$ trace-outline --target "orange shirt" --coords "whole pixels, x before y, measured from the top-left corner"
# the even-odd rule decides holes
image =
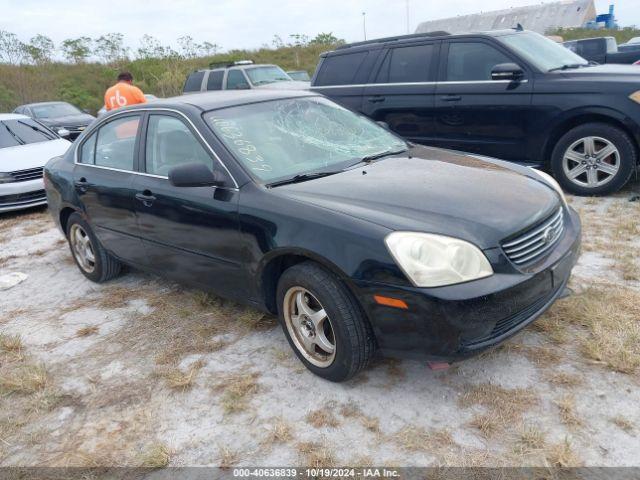
[[[143,93],[139,88],[124,82],[119,82],[105,91],[104,101],[107,111],[130,105],[142,103],[147,103]]]

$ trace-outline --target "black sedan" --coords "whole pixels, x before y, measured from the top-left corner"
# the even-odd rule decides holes
[[[87,112],[79,109],[75,106],[66,102],[42,102],[18,106],[14,111],[14,113],[24,114],[33,118],[56,132],[62,137],[73,140],[79,136],[95,118]]]
[[[410,144],[373,122],[313,93],[288,91],[231,91],[186,96],[122,109],[107,114],[85,131],[65,156],[50,160],[44,172],[50,212],[65,234],[81,273],[99,283],[118,275],[122,264],[156,272],[279,315],[286,337],[300,360],[313,372],[332,381],[344,381],[366,366],[376,351],[395,356],[420,356],[430,362],[446,363],[472,355],[507,338],[534,320],[562,294],[579,252],[581,227],[578,216],[566,203],[559,186],[546,174],[500,161]]]

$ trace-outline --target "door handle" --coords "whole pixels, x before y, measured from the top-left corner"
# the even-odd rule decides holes
[[[368,100],[371,103],[378,103],[386,101],[384,96],[372,96],[374,97],[369,97]]]
[[[146,190],[144,192],[135,194],[135,198],[140,201],[141,201],[144,206],[148,207],[152,206],[153,202],[155,201],[156,197],[152,195],[150,191]]]
[[[81,193],[86,193],[87,191],[88,183],[85,177],[81,177],[80,179],[74,182],[74,184],[77,190]]]
[[[463,98],[459,95],[445,95],[441,97],[441,99],[442,101],[451,102],[459,101]]]

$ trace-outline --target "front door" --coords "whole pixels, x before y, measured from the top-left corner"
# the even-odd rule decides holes
[[[142,117],[138,114],[117,116],[82,141],[78,149],[78,156],[73,173],[75,189],[85,214],[94,228],[94,232],[104,247],[117,257],[133,263],[143,263],[144,253],[142,244],[138,237],[137,225],[134,207],[133,174],[137,149],[137,139]]]
[[[439,42],[431,42],[388,49],[374,80],[363,88],[362,112],[376,121],[385,121],[391,130],[412,141],[431,145],[436,135],[434,116],[434,105],[435,83]]]
[[[509,54],[484,40],[462,39],[445,42],[441,58],[440,79],[436,88],[435,104],[436,110],[437,145],[444,147],[510,160],[530,161],[526,142],[529,126],[533,123],[532,112],[532,85],[531,74],[521,65],[526,72],[520,81],[492,80],[491,73],[495,65],[505,63],[518,63],[517,59],[512,58]]]
[[[239,193],[230,177],[224,187],[174,187],[167,178],[171,168],[187,163],[202,162],[213,170],[218,170],[226,174],[218,160],[199,139],[198,135],[180,116],[168,113],[151,113],[148,117],[145,140],[142,149],[141,175],[137,175],[133,182],[135,193],[135,210],[137,215],[140,234],[146,249],[150,268],[181,281],[198,285],[231,297],[241,297],[246,293],[247,279],[242,266],[240,245],[238,239],[238,203]]]

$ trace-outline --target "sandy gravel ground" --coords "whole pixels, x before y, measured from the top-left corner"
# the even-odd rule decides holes
[[[295,359],[274,317],[133,270],[103,286],[90,283],[75,268],[65,241],[44,210],[0,216],[0,275],[21,271],[29,276],[23,283],[0,293],[0,466],[185,466],[381,465],[396,466],[456,465],[552,465],[619,466],[640,465],[640,258],[640,201],[628,201],[640,189],[638,183],[612,198],[571,198],[584,222],[584,251],[571,283],[574,295],[557,303],[548,314],[501,347],[437,373],[421,362],[382,360],[350,382],[338,385],[314,377]]]

